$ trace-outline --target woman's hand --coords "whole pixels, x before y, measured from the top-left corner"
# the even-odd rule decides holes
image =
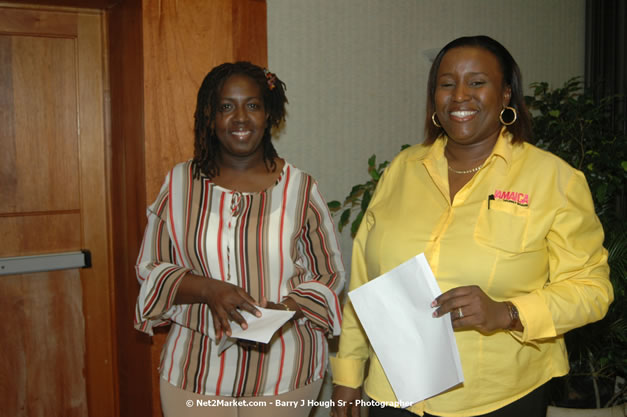
[[[214,326],[217,337],[220,339],[223,331],[228,336],[232,335],[229,320],[233,321],[239,324],[243,329],[247,329],[247,324],[239,310],[244,310],[258,317],[261,317],[261,312],[254,306],[259,304],[240,287],[220,280],[203,278],[206,282],[203,295],[212,313]]]
[[[296,312],[295,313],[292,319],[297,320],[304,316],[299,305],[291,298],[287,297],[280,303],[276,303],[269,301],[263,296],[260,303],[260,307],[270,309],[287,311],[287,310]]]
[[[356,401],[361,399],[361,388],[352,388],[340,385],[335,385],[332,394],[332,404],[331,417],[360,417],[360,407]]]
[[[174,300],[174,304],[188,304],[203,303],[208,305],[211,310],[216,337],[220,339],[224,331],[230,337],[231,331],[229,320],[237,322],[243,329],[247,329],[247,323],[238,310],[244,310],[259,317],[261,316],[261,312],[254,307],[259,304],[248,294],[241,288],[235,285],[219,280],[188,273],[184,277],[181,282],[178,289]]]
[[[271,302],[264,297],[263,296],[258,306],[263,308],[270,309],[285,311],[289,310],[292,311],[296,311],[295,315],[293,316],[294,320],[297,316],[302,317],[303,315],[301,311],[299,306],[290,298],[286,298],[283,302],[283,304]],[[254,342],[242,339],[238,339],[237,343],[241,346],[246,349],[252,349],[256,348],[261,344],[258,342]]]
[[[505,303],[494,301],[477,286],[465,286],[452,289],[437,297],[432,304],[432,307],[438,307],[432,316],[439,317],[450,312],[453,325],[454,328],[472,328],[484,333],[490,333],[502,329],[507,329],[510,323],[509,309]]]

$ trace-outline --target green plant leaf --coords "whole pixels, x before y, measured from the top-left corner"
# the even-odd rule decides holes
[[[351,191],[348,196],[347,196],[344,204],[354,203],[363,193],[363,192],[366,187],[362,184],[354,186],[351,190]]]
[[[362,212],[359,213],[351,225],[351,236],[354,238],[357,232],[363,218],[364,214],[363,210]]]
[[[597,201],[605,201],[607,194],[608,184],[606,183],[602,183],[598,185],[598,186],[595,193]]]
[[[376,156],[374,153],[368,160],[368,166],[370,167],[374,167],[376,162]]]
[[[362,198],[360,207],[362,212],[365,212],[368,206],[371,199],[372,193],[368,190],[366,190]]]
[[[344,227],[348,224],[350,217],[351,211],[350,209],[346,209],[342,212],[338,226],[339,231],[341,232]]]
[[[335,212],[339,210],[341,208],[341,204],[339,201],[335,200],[327,202],[327,205],[331,212]]]

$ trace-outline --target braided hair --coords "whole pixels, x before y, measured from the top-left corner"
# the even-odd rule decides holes
[[[219,175],[220,144],[215,132],[216,110],[218,106],[222,88],[227,79],[234,75],[245,75],[254,81],[260,89],[267,118],[267,124],[262,138],[263,158],[268,170],[273,172],[276,168],[275,159],[278,155],[271,141],[272,129],[277,127],[285,120],[287,99],[285,94],[286,86],[276,75],[260,67],[249,62],[240,61],[233,63],[225,63],[215,67],[205,77],[198,92],[195,114],[193,172],[194,178],[198,178],[202,175],[213,178]]]

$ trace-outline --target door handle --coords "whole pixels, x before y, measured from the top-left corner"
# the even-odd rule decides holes
[[[82,268],[91,268],[91,254],[89,250],[80,250],[82,251],[25,256],[0,258],[0,275],[8,275],[44,272],[59,270]]]

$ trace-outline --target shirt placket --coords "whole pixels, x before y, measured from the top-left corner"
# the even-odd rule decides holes
[[[226,241],[227,245],[226,247],[227,269],[227,281],[231,283],[235,282],[235,277],[231,274],[236,274],[236,267],[237,269],[235,252],[236,236],[237,231],[236,228],[238,218],[242,211],[242,206],[244,197],[239,191],[232,191],[230,195],[231,199],[229,205],[229,209],[226,234]]]

